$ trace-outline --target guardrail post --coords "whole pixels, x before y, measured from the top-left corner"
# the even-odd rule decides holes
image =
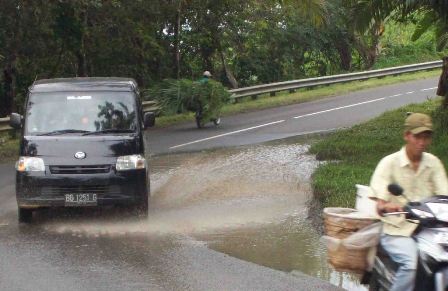
[[[290,89],[289,92],[291,94],[296,92],[296,89]]]
[[[276,96],[276,92],[271,92],[270,95],[270,97],[275,97]]]

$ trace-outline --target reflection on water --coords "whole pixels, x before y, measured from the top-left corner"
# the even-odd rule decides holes
[[[319,242],[320,235],[316,232],[308,221],[297,217],[291,217],[277,224],[273,224],[258,228],[247,228],[224,232],[218,232],[200,237],[205,241],[207,241],[210,248],[244,260],[253,262],[257,264],[291,273],[293,274],[298,271],[330,282],[333,284],[348,290],[366,290],[363,286],[358,283],[359,279],[357,275],[348,273],[338,272],[329,267],[327,263],[325,246]]]
[[[336,285],[353,290],[359,290],[356,277],[331,270],[327,265],[324,246],[319,243],[319,235],[306,219],[308,212],[307,206],[312,196],[310,181],[311,175],[319,163],[313,157],[307,154],[308,146],[295,143],[271,144],[190,154],[169,155],[152,158],[150,162],[152,194],[150,200],[150,212],[148,220],[141,221],[129,219],[125,220],[119,216],[94,219],[81,217],[77,219],[60,219],[43,223],[46,229],[58,232],[70,232],[76,235],[96,236],[111,235],[155,235],[174,234],[187,235],[205,243],[211,248],[241,259],[294,274],[298,271],[329,281]]]

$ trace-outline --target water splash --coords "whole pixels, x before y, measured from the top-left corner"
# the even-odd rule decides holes
[[[150,199],[150,210],[148,219],[143,221],[130,218],[123,218],[119,210],[105,215],[90,217],[81,216],[55,219],[45,222],[41,225],[47,230],[59,233],[67,233],[79,237],[90,236],[97,237],[175,235],[181,239],[189,238],[188,242],[203,245],[238,258],[294,274],[295,270],[329,281],[344,288],[364,290],[353,275],[332,271],[327,265],[324,246],[319,243],[319,236],[306,219],[308,215],[307,203],[312,197],[310,181],[311,175],[318,164],[314,157],[307,154],[309,146],[297,144],[277,145],[254,146],[236,149],[155,157],[150,162],[152,195]]]
[[[150,160],[152,196],[150,200],[150,215],[146,221],[136,221],[113,216],[105,219],[77,218],[60,219],[45,223],[44,227],[49,230],[96,236],[136,234],[188,234],[213,232],[218,230],[240,228],[244,226],[261,225],[280,222],[289,216],[306,216],[306,204],[311,197],[310,177],[317,165],[313,156],[307,155],[308,146],[295,144],[271,146],[261,145],[238,149],[157,157]]]

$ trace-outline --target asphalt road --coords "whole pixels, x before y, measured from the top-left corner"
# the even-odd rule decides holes
[[[131,237],[80,237],[67,234],[55,234],[44,232],[40,228],[3,226],[0,230],[0,290],[144,290],[339,290],[330,284],[308,276],[292,275],[239,260],[209,249],[186,238],[180,237],[135,236]]]
[[[187,236],[150,234],[146,233],[118,234],[99,233],[93,236],[69,231],[58,233],[51,229],[51,222],[62,224],[67,219],[71,222],[78,219],[97,220],[113,221],[118,215],[113,212],[99,215],[95,213],[70,213],[70,217],[57,211],[41,214],[33,225],[18,225],[14,191],[14,173],[12,164],[0,165],[0,290],[327,290],[338,289],[328,283],[296,272],[292,275],[240,260],[209,249],[204,245]],[[256,143],[319,131],[323,131],[352,125],[378,115],[383,112],[410,103],[420,102],[434,95],[437,79],[431,79],[366,90],[313,102],[271,109],[223,118],[222,125],[216,128],[212,126],[199,130],[192,123],[165,128],[149,130],[146,135],[152,154],[165,154]]]
[[[150,215],[148,221],[140,221],[124,213],[122,209],[109,209],[98,211],[71,209],[67,211],[57,210],[46,210],[35,214],[32,225],[18,224],[11,165],[1,165],[1,171],[9,174],[1,176],[0,206],[0,290],[67,290],[256,290],[341,290],[329,283],[297,272],[290,274],[241,260],[210,249],[206,245],[184,233],[152,231],[153,223],[161,223],[160,228],[164,230],[164,221],[157,221],[158,214]],[[158,209],[149,209],[151,213],[162,212]],[[95,229],[89,229],[93,224]]]
[[[175,126],[148,130],[147,140],[152,154],[157,154],[187,151],[194,151],[213,148],[234,146],[251,144],[316,132],[351,126],[379,115],[384,112],[412,103],[418,103],[435,96],[437,77],[419,81],[408,82],[365,90],[328,98],[317,101],[240,114],[222,118],[220,127],[214,127],[210,122],[205,129],[196,129],[194,122]]]

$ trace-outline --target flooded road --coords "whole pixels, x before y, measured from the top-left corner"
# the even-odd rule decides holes
[[[36,213],[33,225],[17,225],[13,196],[3,202],[0,224],[0,258],[14,262],[14,269],[32,269],[30,282],[0,286],[13,290],[26,290],[33,285],[36,290],[56,290],[71,280],[75,287],[69,290],[103,289],[139,290],[330,290],[330,286],[308,277],[304,278],[303,273],[349,290],[364,290],[355,276],[334,271],[327,265],[324,246],[319,243],[319,234],[312,226],[308,217],[308,205],[312,197],[310,178],[318,163],[313,156],[307,154],[308,146],[294,140],[253,146],[202,152],[156,156],[150,159],[151,179],[150,210],[148,220],[140,220],[124,215],[124,209],[88,210],[72,209],[68,211],[48,210]],[[8,276],[19,276],[0,264],[0,282]],[[58,277],[58,273],[64,279],[47,282],[45,278]],[[24,263],[30,255],[35,265]],[[75,283],[80,276],[85,279]],[[15,247],[12,253],[7,247]]]
[[[58,219],[55,223],[49,222],[44,225],[46,229],[58,232],[73,231],[89,234],[107,233],[111,234],[132,233],[182,234],[187,235],[234,229],[249,226],[272,224],[290,217],[305,217],[307,204],[312,195],[309,181],[310,175],[317,164],[311,156],[304,155],[308,149],[308,146],[297,145],[295,146],[262,146],[241,149],[156,157],[150,161],[151,177],[151,191],[149,216],[147,221],[115,221],[112,217],[94,224],[80,218],[75,221]]]
[[[335,271],[328,266],[326,259],[326,251],[324,245],[319,242],[320,235],[311,224],[308,206],[312,198],[311,176],[318,164],[314,157],[307,154],[309,146],[298,142],[297,138],[281,142],[230,150],[171,156],[171,162],[164,164],[167,160],[162,157],[154,160],[152,166],[158,170],[153,180],[162,182],[161,187],[158,183],[154,189],[158,204],[168,198],[166,205],[191,206],[192,212],[184,218],[195,227],[193,233],[194,237],[207,243],[208,247],[240,259],[293,274],[297,271],[328,281],[337,286],[350,290],[367,290],[364,286],[360,285],[358,275]],[[186,183],[190,187],[186,192],[181,190]],[[180,198],[174,194],[182,192]],[[188,219],[200,219],[194,222]]]

